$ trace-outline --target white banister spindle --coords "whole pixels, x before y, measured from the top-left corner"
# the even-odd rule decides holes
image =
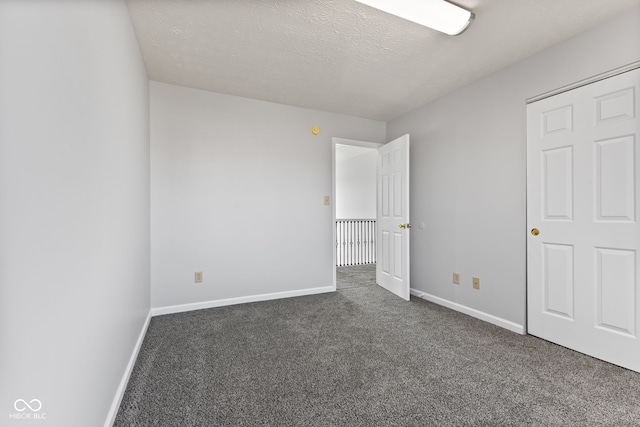
[[[375,239],[376,233],[376,219],[336,219],[336,265],[341,266],[371,264],[376,262],[376,243]]]

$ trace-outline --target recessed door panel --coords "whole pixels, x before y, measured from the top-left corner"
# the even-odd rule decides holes
[[[627,120],[635,118],[635,87],[625,89],[601,96],[596,98],[596,125],[604,125],[623,120]]]
[[[595,142],[595,160],[596,166],[595,171],[596,175],[594,180],[596,184],[596,220],[619,221],[635,221],[636,192],[635,185],[636,166],[635,161],[635,145],[634,136],[625,136]]]
[[[393,215],[397,218],[402,217],[403,212],[402,211],[403,202],[402,176],[401,172],[396,172],[398,173],[393,174],[394,190],[394,200]]]
[[[402,263],[402,251],[395,251],[394,256],[394,267],[393,271],[394,273],[394,277],[399,280],[403,280]],[[402,243],[403,237],[402,233],[396,232],[394,235],[394,246],[401,247]]]
[[[382,231],[382,237],[381,241],[379,259],[381,260],[381,264],[382,271],[386,274],[391,274],[391,249],[390,245],[391,245],[390,233],[387,231]]]
[[[387,174],[381,177],[382,181],[381,200],[381,215],[386,218],[390,216],[390,181],[389,183],[390,178]]]
[[[544,220],[571,220],[573,217],[573,149],[571,146],[545,150],[543,152],[543,175],[544,183],[542,196],[543,200]]]
[[[596,248],[597,308],[598,312],[597,325],[602,328],[635,337],[635,322],[637,314],[635,303],[637,293],[636,272],[636,251],[628,250]]]
[[[381,154],[382,166],[383,168],[387,168],[391,166],[391,153],[383,153],[385,154]]]
[[[573,246],[569,245],[543,244],[543,279],[544,283],[543,306],[546,313],[562,317],[568,319],[573,319],[574,296],[573,253]]]
[[[547,111],[542,113],[542,133],[543,137],[563,132],[570,132],[573,128],[573,105],[568,105],[553,110]]]
[[[394,148],[393,153],[394,165],[398,165],[402,164],[403,152],[403,148],[401,147],[399,147],[395,149]]]

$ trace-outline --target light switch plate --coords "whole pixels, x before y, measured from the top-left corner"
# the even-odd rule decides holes
[[[460,274],[456,272],[454,272],[453,275],[453,283],[456,284],[460,284]]]
[[[480,279],[477,277],[473,277],[473,288],[476,289],[480,289]]]
[[[324,205],[330,205],[330,196],[326,195],[324,197]]]
[[[202,283],[203,281],[203,273],[201,272],[196,272],[195,275],[195,283]]]

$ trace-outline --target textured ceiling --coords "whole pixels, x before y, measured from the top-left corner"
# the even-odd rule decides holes
[[[460,36],[448,36],[376,10],[352,0],[128,0],[132,19],[146,64],[150,79],[183,86],[385,121],[390,120],[484,76],[559,42],[635,5],[640,5],[640,0],[458,0],[453,2],[477,14],[474,23]]]

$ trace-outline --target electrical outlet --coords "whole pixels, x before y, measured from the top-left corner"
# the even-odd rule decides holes
[[[477,277],[473,277],[473,288],[479,290],[480,288],[480,279]]]
[[[453,275],[453,283],[456,284],[460,284],[460,274],[456,272],[454,272]]]
[[[195,272],[195,283],[202,283],[203,281],[203,273],[201,272]]]

